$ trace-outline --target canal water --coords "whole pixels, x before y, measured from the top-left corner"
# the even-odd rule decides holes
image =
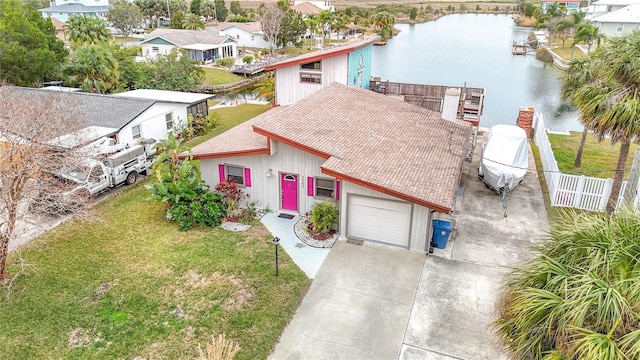
[[[553,130],[582,130],[576,110],[560,99],[560,71],[551,64],[537,60],[534,55],[511,55],[513,41],[526,39],[532,28],[517,27],[509,15],[477,14],[455,14],[443,17],[435,21],[419,24],[396,24],[400,33],[388,41],[387,45],[373,47],[372,75],[388,81],[456,86],[482,87],[486,89],[485,105],[480,126],[487,127],[497,124],[514,124],[520,106],[533,106],[536,112],[542,112],[547,127]]]

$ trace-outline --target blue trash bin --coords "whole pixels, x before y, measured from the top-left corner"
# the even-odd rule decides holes
[[[433,219],[433,232],[432,243],[435,243],[435,246],[440,249],[445,249],[450,234],[452,229],[452,225],[450,221]]]

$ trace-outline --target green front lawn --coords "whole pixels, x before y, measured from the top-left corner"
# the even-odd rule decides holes
[[[241,76],[231,73],[225,70],[216,68],[202,67],[205,73],[204,79],[202,83],[204,85],[209,85],[213,86],[229,84],[244,80],[245,78]]]
[[[236,359],[265,359],[309,286],[309,280],[283,251],[280,256],[280,277],[275,276],[273,238],[261,224],[245,232],[236,233],[217,228],[197,228],[187,232],[179,232],[175,223],[165,220],[163,204],[147,201],[148,191],[141,185],[109,198],[94,209],[95,221],[73,220],[59,226],[22,249],[20,256],[28,266],[24,274],[13,283],[9,297],[3,288],[0,293],[0,359],[194,359],[198,353],[198,346],[211,342],[211,336],[222,333],[239,343],[241,349]],[[18,254],[9,256],[9,272],[15,275],[19,270]]]
[[[612,146],[610,140],[606,138],[603,142],[598,143],[593,135],[589,134],[584,147],[581,165],[580,169],[574,169],[573,165],[582,134],[581,132],[571,132],[571,136],[561,135],[549,134],[549,139],[551,143],[555,158],[558,163],[559,170],[564,173],[571,174],[584,175],[592,177],[607,178],[614,178],[614,171],[605,171],[615,169],[620,147],[620,143]],[[629,156],[627,162],[627,169],[631,165],[637,144],[632,144],[629,152]],[[628,171],[625,171],[625,179],[628,175]]]
[[[233,107],[228,107],[215,109],[213,111],[219,114],[221,118],[217,127],[208,133],[192,140],[187,143],[188,147],[193,147],[212,138],[225,131],[266,111],[270,109],[271,105],[243,104]]]

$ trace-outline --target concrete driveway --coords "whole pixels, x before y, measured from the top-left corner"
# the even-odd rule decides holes
[[[454,231],[446,248],[429,255],[377,245],[358,246],[339,241],[326,258],[294,317],[283,333],[270,359],[356,359],[493,360],[506,359],[490,327],[498,315],[496,310],[504,277],[511,269],[532,256],[530,246],[544,236],[548,229],[547,216],[533,158],[530,151],[529,170],[524,182],[508,197],[507,218],[503,217],[501,198],[477,179],[478,151],[484,139],[481,133],[473,162],[468,164],[462,183],[464,190],[458,199],[459,208],[451,217],[441,217],[454,221]]]
[[[463,182],[464,192],[458,199],[460,206],[450,219],[455,223],[451,238],[445,250],[436,249],[434,255],[426,258],[404,342],[401,359],[417,359],[436,360],[463,359],[467,360],[506,359],[491,329],[491,323],[498,317],[497,308],[504,276],[510,272],[511,268],[529,259],[532,255],[530,248],[545,235],[549,227],[541,189],[531,151],[529,151],[529,170],[524,180],[508,197],[507,214],[505,219],[501,198],[477,179],[479,156],[478,151],[485,138],[481,134],[473,161],[468,168]]]
[[[269,359],[397,359],[401,351],[405,329],[410,315],[425,255],[420,253],[378,245],[366,244],[360,246],[340,241],[334,246],[318,272],[309,290]]]

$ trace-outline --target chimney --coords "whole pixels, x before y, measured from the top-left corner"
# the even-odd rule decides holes
[[[529,107],[524,106],[519,108],[519,114],[517,120],[516,125],[524,129],[526,133],[528,138],[531,138],[533,122],[534,118],[534,107]]]
[[[445,92],[445,94],[442,109],[442,118],[446,120],[452,121],[456,121],[457,117],[461,91],[460,88],[448,88]]]

